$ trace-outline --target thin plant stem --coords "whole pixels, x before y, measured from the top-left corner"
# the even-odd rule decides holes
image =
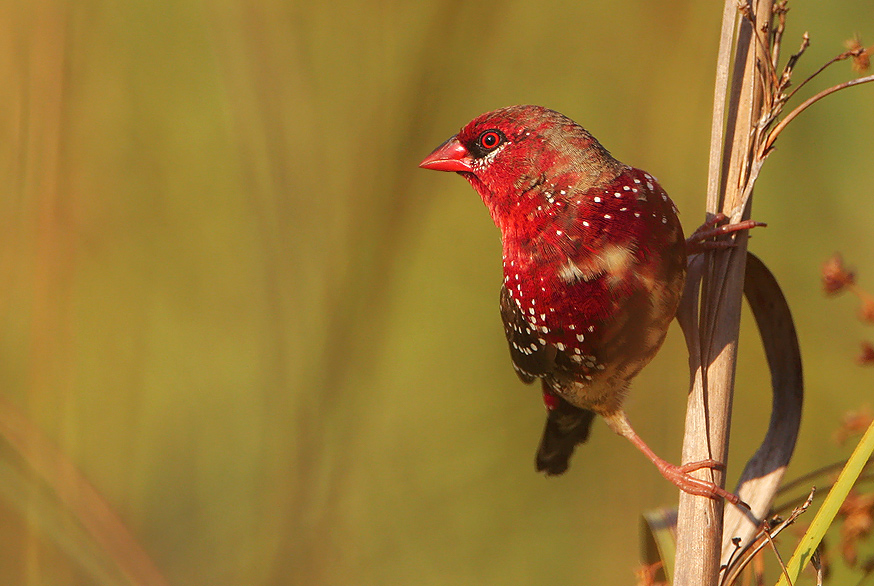
[[[775,126],[773,130],[769,133],[768,138],[763,146],[765,153],[769,152],[773,145],[776,139],[783,130],[792,120],[809,107],[823,98],[838,91],[851,87],[874,81],[874,74],[868,76],[850,80],[823,90],[810,98],[794,109]]]

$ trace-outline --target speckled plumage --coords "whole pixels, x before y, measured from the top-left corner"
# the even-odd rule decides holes
[[[618,162],[583,128],[559,113],[537,106],[515,106],[488,113],[473,120],[422,163],[423,167],[460,172],[478,192],[501,232],[504,276],[499,303],[513,364],[521,380],[530,383],[540,378],[549,413],[536,467],[553,475],[564,471],[575,445],[586,440],[594,413],[606,416],[619,412],[630,381],[653,357],[662,343],[678,306],[685,279],[686,247],[676,208],[653,176]]]

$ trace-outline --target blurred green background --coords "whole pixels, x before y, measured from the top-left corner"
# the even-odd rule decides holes
[[[416,169],[421,157],[482,111],[516,103],[538,103],[560,110],[586,126],[620,159],[656,174],[679,206],[687,232],[702,221],[710,109],[721,6],[712,2],[376,2],[172,1],[4,0],[0,13],[0,419],[23,414],[33,427],[14,443],[7,427],[0,448],[0,583],[32,585],[125,584],[110,555],[83,537],[85,533],[20,446],[40,450],[37,429],[74,464],[116,512],[172,585],[372,584],[631,584],[638,564],[639,513],[677,500],[676,492],[634,449],[599,423],[564,477],[546,479],[533,471],[533,455],[544,418],[538,391],[520,384],[510,366],[497,307],[500,267],[498,234],[476,194],[460,178]],[[874,333],[857,321],[850,298],[828,302],[820,292],[819,267],[837,249],[874,290],[874,85],[836,95],[805,113],[782,135],[757,187],[753,216],[770,227],[756,231],[750,247],[777,273],[794,311],[805,359],[808,399],[792,477],[848,454],[830,439],[843,413],[871,401],[872,373],[853,364],[860,340]],[[676,327],[659,357],[636,381],[627,408],[640,433],[661,456],[678,461],[687,378],[684,350]],[[868,0],[831,3],[797,0],[790,13],[786,53],[810,30],[813,43],[798,68],[798,80],[835,55],[855,32],[874,40],[874,5]],[[770,401],[765,365],[747,314],[742,343],[729,475],[733,480],[764,434]],[[855,75],[844,62],[823,74],[805,95]]]

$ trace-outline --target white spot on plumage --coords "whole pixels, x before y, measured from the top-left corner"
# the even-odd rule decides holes
[[[626,185],[627,186],[623,186],[623,190],[626,191],[630,191],[631,189],[631,187]]]
[[[610,214],[606,214],[602,217],[604,217],[604,219],[612,219],[612,216]]]
[[[593,198],[593,201],[596,203],[601,203],[601,198],[596,196],[596,197]]]
[[[584,335],[582,334],[577,334],[576,337],[579,342],[583,342],[584,340]]]
[[[556,347],[559,351],[563,351],[565,350],[565,346],[563,343],[559,342],[557,344],[556,342]]]
[[[589,222],[584,220],[582,223],[584,227],[589,227]]]

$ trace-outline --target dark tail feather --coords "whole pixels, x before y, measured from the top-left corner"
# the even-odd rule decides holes
[[[543,435],[536,457],[536,467],[539,472],[544,472],[548,475],[558,475],[564,473],[569,465],[569,460],[577,444],[584,443],[588,438],[591,424],[595,416],[594,412],[575,407],[563,399],[556,397],[558,402],[554,409],[549,410]]]

